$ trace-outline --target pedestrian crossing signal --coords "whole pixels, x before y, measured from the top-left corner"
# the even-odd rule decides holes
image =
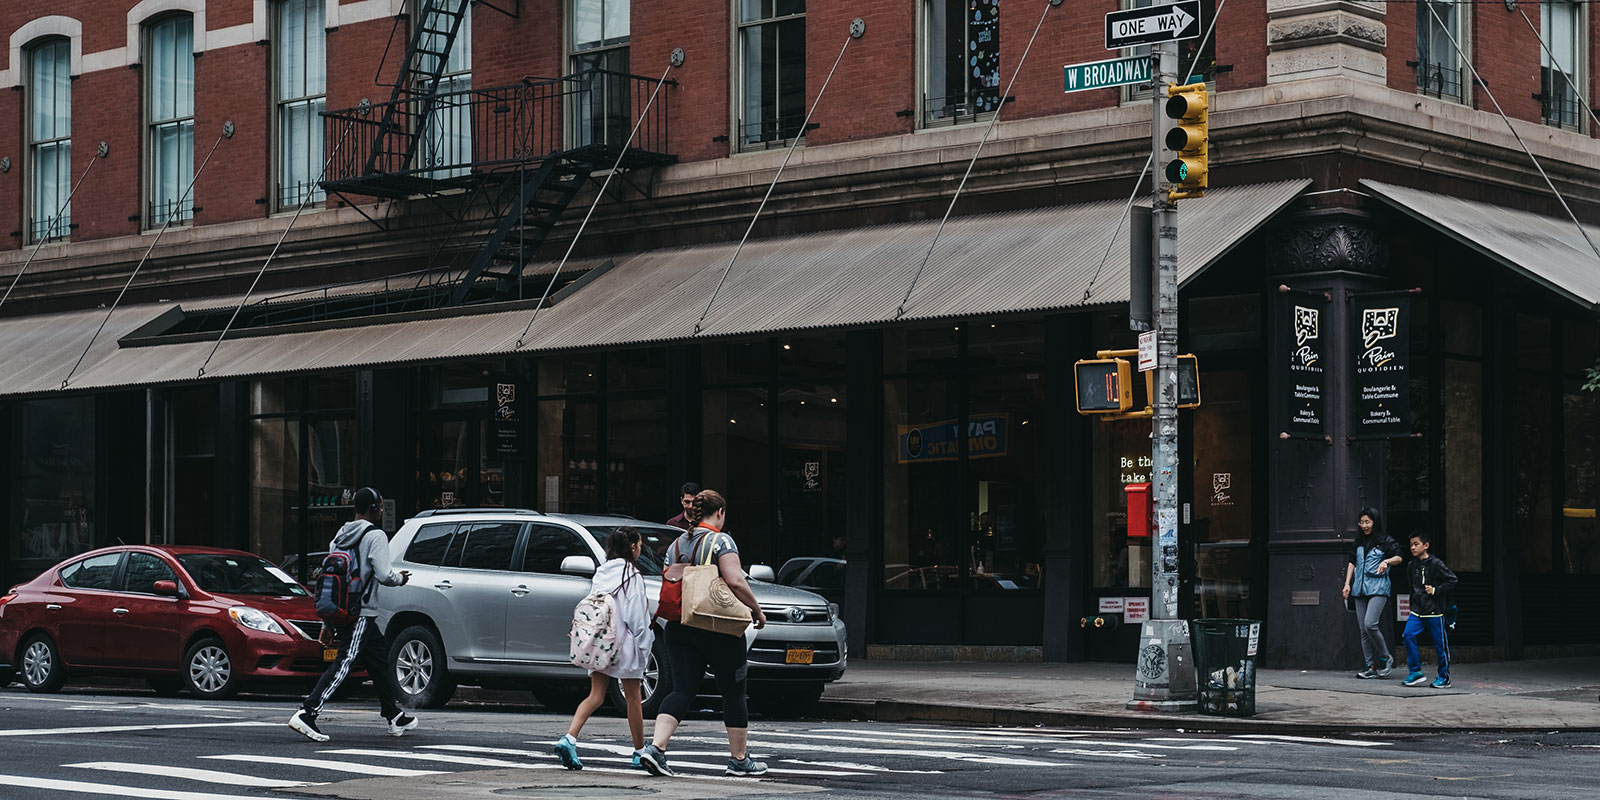
[[[1078,413],[1083,414],[1116,414],[1128,412],[1132,405],[1132,366],[1127,360],[1118,358],[1081,360],[1075,363],[1075,382]]]
[[[1205,82],[1169,87],[1165,111],[1167,117],[1179,122],[1167,131],[1165,139],[1166,148],[1178,155],[1166,164],[1164,172],[1168,184],[1168,201],[1186,198],[1203,197],[1208,184],[1208,141],[1209,137],[1208,98]]]

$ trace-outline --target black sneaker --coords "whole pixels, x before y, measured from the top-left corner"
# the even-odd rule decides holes
[[[289,721],[289,727],[314,742],[327,742],[330,737],[321,731],[316,722],[316,716],[308,713],[303,709],[296,711]]]
[[[757,777],[767,773],[768,768],[765,763],[753,760],[748,754],[742,760],[729,759],[725,774],[729,776],[748,777]]]
[[[664,752],[652,744],[648,744],[639,754],[640,764],[652,775],[663,777],[676,777],[675,773],[669,766]]]
[[[395,737],[400,737],[407,731],[417,728],[419,724],[418,719],[402,710],[395,717],[387,720],[388,724],[388,734]]]

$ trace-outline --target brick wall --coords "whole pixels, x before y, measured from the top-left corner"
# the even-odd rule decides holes
[[[914,116],[897,116],[897,112],[916,108],[915,4],[901,0],[860,0],[852,3],[822,2],[807,3],[806,107],[809,111],[849,36],[851,21],[859,16],[867,25],[864,37],[851,41],[811,120],[820,127],[806,134],[808,146],[910,133],[914,127]]]
[[[195,60],[195,166],[197,170],[229,120],[235,124],[234,137],[221,140],[205,169],[198,174],[193,192],[196,209],[194,224],[198,225],[260,217],[270,213],[276,181],[270,155],[274,140],[270,96],[259,88],[268,85],[270,46],[250,44],[208,51]]]
[[[1473,43],[1470,49],[1475,67],[1488,83],[1489,88],[1505,113],[1515,119],[1540,122],[1542,118],[1540,101],[1533,97],[1541,92],[1540,68],[1542,48],[1539,39],[1517,11],[1507,11],[1503,5],[1479,5],[1473,7],[1474,14],[1470,31]],[[1494,105],[1482,87],[1475,87],[1473,94],[1474,107],[1495,114]],[[1535,27],[1540,23],[1538,8],[1534,3],[1520,7],[1527,12]]]
[[[673,48],[683,48],[686,62],[669,77],[678,84],[662,91],[669,93],[669,149],[684,161],[699,161],[725,157],[730,151],[730,81],[731,4],[715,0],[654,0],[647,6],[639,2],[632,5],[631,61],[634,73],[658,78],[666,68]]]

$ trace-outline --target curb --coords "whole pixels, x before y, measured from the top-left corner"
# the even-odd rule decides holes
[[[823,698],[816,707],[814,716],[834,720],[957,722],[976,725],[1111,728],[1146,730],[1180,730],[1192,732],[1306,734],[1323,733],[1398,735],[1480,732],[1551,733],[1600,732],[1600,726],[1500,725],[1468,726],[1409,725],[1272,720],[1148,712],[1131,712],[1126,714],[1040,710],[1010,707],[906,702],[887,700],[848,700]]]

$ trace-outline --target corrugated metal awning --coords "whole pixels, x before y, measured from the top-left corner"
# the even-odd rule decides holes
[[[1392,207],[1592,311],[1600,305],[1600,260],[1571,219],[1551,217],[1364,179],[1359,184]],[[1600,227],[1584,225],[1590,237],[1600,243]]]
[[[523,309],[404,321],[228,339],[212,359],[204,378],[215,379],[721,337],[824,328],[857,327],[893,322],[895,311],[935,231],[935,221],[869,227],[751,241],[730,274],[700,335],[693,328],[736,245],[729,243],[660,250],[614,258],[617,265],[563,302],[541,312],[522,349],[515,346],[531,312]],[[903,321],[925,321],[1019,312],[1044,312],[1128,301],[1128,231],[1124,224],[1099,275],[1108,233],[1123,213],[1121,200],[952,218],[907,306]],[[116,343],[172,306],[150,305],[118,309],[67,388],[73,390],[195,381],[213,341],[122,348]],[[1300,194],[1310,180],[1212,189],[1204,200],[1183,203],[1179,255],[1180,281],[1190,281]],[[0,320],[0,395],[55,392],[105,313],[94,311]]]

